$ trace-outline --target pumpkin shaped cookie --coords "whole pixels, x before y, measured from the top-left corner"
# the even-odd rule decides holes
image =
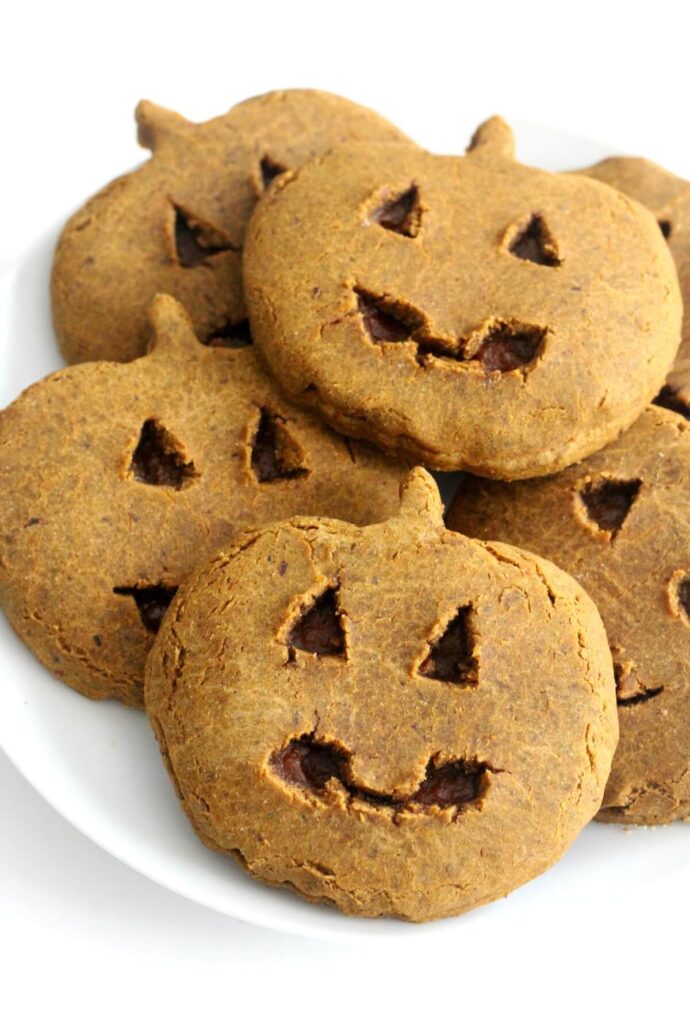
[[[0,602],[16,632],[53,673],[88,697],[116,697],[129,704],[142,704],[144,662],[163,614],[178,585],[193,566],[239,530],[303,510],[344,517],[363,523],[385,518],[397,505],[398,484],[405,470],[384,460],[376,450],[342,438],[282,397],[259,364],[254,350],[209,349],[198,343],[184,309],[170,297],[159,296],[152,310],[155,344],[150,354],[129,364],[97,362],[61,370],[28,389],[0,415]]]
[[[60,344],[68,363],[94,359],[129,360],[145,353],[147,309],[156,292],[168,292],[186,305],[201,341],[215,345],[232,344],[249,336],[240,277],[240,257],[246,223],[254,204],[275,176],[344,140],[403,141],[404,135],[377,114],[339,97],[309,89],[272,92],[239,104],[224,115],[199,125],[144,100],[136,109],[139,140],[153,155],[141,168],[110,183],[69,219],[58,244],[52,274],[53,321]]]
[[[662,233],[667,240],[677,268],[685,309],[690,308],[690,183],[646,159],[631,157],[611,157],[579,172],[602,181],[628,195],[650,209],[656,218]],[[655,401],[659,405],[673,410],[690,419],[690,314],[685,313],[681,345],[667,381]]]
[[[429,475],[417,468],[405,481],[399,513],[384,524],[362,528],[331,520],[301,517],[250,532],[217,554],[181,588],[158,635],[147,666],[146,707],[184,809],[201,839],[210,847],[234,855],[250,873],[271,884],[290,886],[310,900],[330,902],[347,913],[424,920],[463,912],[504,895],[552,865],[599,807],[617,737],[613,673],[602,624],[593,603],[574,581],[550,564],[509,546],[481,544],[445,530],[438,492]]]
[[[652,406],[615,442],[582,463],[548,479],[506,484],[466,477],[448,516],[450,526],[474,537],[518,544],[558,563],[584,586],[599,608],[607,630],[616,672],[621,736],[600,816],[605,821],[641,824],[657,824],[690,817],[690,455],[690,425],[674,413]]]
[[[249,227],[244,258],[245,289],[254,338],[282,387],[295,399],[318,409],[334,427],[437,469],[468,469],[483,475],[509,479],[548,474],[596,450],[631,424],[661,386],[680,342],[681,303],[673,261],[651,213],[616,191],[583,177],[551,174],[515,163],[508,128],[498,119],[480,129],[466,157],[436,156],[407,145],[344,145],[277,181],[256,210]]]

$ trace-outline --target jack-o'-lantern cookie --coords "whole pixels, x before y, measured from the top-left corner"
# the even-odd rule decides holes
[[[449,514],[449,525],[471,536],[517,544],[556,562],[583,585],[598,606],[607,630],[616,673],[621,737],[599,817],[606,821],[652,825],[690,817],[690,503],[690,425],[674,413],[652,406],[615,442],[588,459],[549,479],[506,484],[466,477]]]
[[[548,474],[600,448],[633,422],[662,384],[680,342],[681,303],[674,264],[650,211],[619,193],[586,177],[551,174],[515,163],[508,128],[497,119],[479,130],[466,157],[437,156],[407,145],[343,145],[278,180],[256,209],[248,229],[244,259],[245,290],[254,339],[287,394],[318,409],[334,427],[437,469],[467,469],[488,476],[509,479]]]
[[[301,511],[341,516],[363,523],[384,519],[397,505],[398,486],[405,469],[384,460],[374,448],[344,439],[282,397],[259,364],[254,349],[212,349],[198,343],[184,309],[168,296],[157,297],[152,314],[155,335],[152,353],[130,363],[88,363],[57,372],[27,390],[0,415],[0,602],[16,632],[53,673],[88,697],[116,697],[129,704],[142,704],[144,663],[159,623],[179,583],[196,564],[242,529]]]
[[[405,136],[376,113],[339,97],[309,89],[273,92],[239,104],[224,115],[199,125],[144,100],[135,111],[140,143],[153,153],[143,167],[112,182],[70,218],[61,236],[55,256],[52,279],[53,318],[60,345],[68,363],[95,359],[130,360],[144,353],[148,305],[158,291],[171,294],[186,305],[201,341],[215,345],[232,344],[248,335],[240,272],[240,255],[246,223],[253,206],[275,176],[345,140],[403,141]]]
[[[667,240],[677,268],[685,309],[690,308],[690,183],[646,159],[631,157],[611,157],[579,172],[602,181],[628,195],[649,208],[657,219],[661,232]],[[673,410],[690,419],[690,313],[685,313],[681,346],[666,383],[655,401],[660,405]]]
[[[360,528],[338,521],[301,517],[249,532],[193,574],[177,596],[155,642],[146,671],[146,707],[182,804],[200,838],[211,847],[234,855],[249,872],[268,883],[292,887],[310,900],[330,902],[347,913],[424,920],[463,912],[504,895],[551,866],[598,809],[617,737],[613,672],[603,627],[593,603],[575,582],[551,564],[509,546],[479,543],[444,529],[438,492],[427,472],[417,468],[403,484],[400,512],[384,524]]]

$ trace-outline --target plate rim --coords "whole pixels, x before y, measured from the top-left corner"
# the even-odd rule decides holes
[[[424,929],[411,927],[409,923],[390,919],[349,918],[339,914],[334,927],[328,914],[319,919],[291,920],[289,912],[277,915],[258,904],[249,910],[243,906],[235,909],[220,907],[190,886],[181,885],[165,868],[164,860],[158,873],[128,852],[126,842],[119,846],[99,829],[89,809],[80,803],[77,795],[70,796],[64,786],[51,784],[48,771],[41,770],[40,762],[31,757],[31,742],[22,743],[20,730],[13,736],[4,715],[0,715],[0,749],[19,773],[48,805],[74,828],[97,846],[138,874],[188,900],[216,912],[248,924],[302,937],[343,943],[400,940],[432,934],[438,935],[443,926],[455,926],[468,920],[466,915],[428,923]],[[11,300],[13,284],[20,269],[51,241],[55,242],[68,214],[56,220],[25,245],[0,275],[0,316],[6,315],[6,303]],[[519,152],[521,132],[557,135],[575,146],[594,147],[611,156],[620,151],[595,138],[522,118],[508,119],[515,132]],[[57,357],[64,363],[55,338]],[[37,668],[49,675],[48,671],[36,661]],[[383,920],[385,928],[377,927]],[[188,876],[194,878],[193,869]],[[689,865],[685,874],[690,875]]]

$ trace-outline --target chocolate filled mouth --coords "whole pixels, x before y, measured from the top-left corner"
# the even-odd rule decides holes
[[[477,802],[485,794],[488,782],[487,773],[493,770],[485,763],[464,759],[438,764],[431,758],[427,765],[425,777],[418,787],[410,796],[402,798],[357,785],[353,782],[350,754],[337,744],[318,742],[312,733],[291,740],[280,750],[273,753],[269,759],[269,768],[283,783],[309,791],[317,795],[324,793],[329,782],[335,779],[346,792],[350,800],[360,800],[375,806],[390,807],[396,811],[421,809],[422,807],[453,808],[458,812],[467,805]]]

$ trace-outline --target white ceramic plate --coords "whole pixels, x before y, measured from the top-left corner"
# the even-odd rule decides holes
[[[0,615],[0,744],[21,772],[62,815],[103,848],[152,879],[200,903],[240,919],[285,931],[322,938],[367,939],[431,936],[489,942],[499,932],[503,941],[514,940],[516,955],[521,948],[526,930],[578,942],[582,950],[590,948],[592,931],[600,927],[609,942],[623,949],[629,940],[622,923],[629,919],[630,893],[635,889],[635,906],[650,934],[663,934],[668,915],[678,915],[683,898],[690,910],[690,830],[685,826],[629,830],[596,824],[588,827],[557,867],[503,901],[458,919],[417,927],[394,921],[349,919],[328,908],[310,905],[291,893],[270,889],[250,879],[232,861],[205,849],[195,838],[174,797],[144,715],[111,702],[91,703],[52,678],[15,637],[4,618]],[[61,365],[50,321],[48,279],[57,227],[39,240],[0,282],[0,407],[11,401],[25,386]],[[555,169],[582,166],[608,154],[599,143],[528,124],[517,125],[521,160]]]

